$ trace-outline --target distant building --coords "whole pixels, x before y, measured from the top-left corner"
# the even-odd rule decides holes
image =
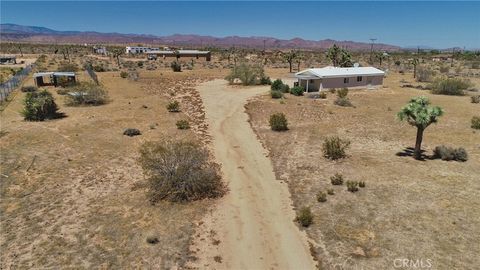
[[[18,63],[16,61],[16,56],[0,56],[0,64],[14,64]]]
[[[100,54],[107,55],[107,51],[106,47],[102,46],[94,46],[93,48],[93,52],[96,54]]]
[[[206,61],[211,61],[211,53],[210,51],[188,50],[160,50],[156,49],[158,50],[150,50],[145,53],[148,55],[148,59],[156,59],[156,57],[163,57],[164,59],[167,57],[172,57],[179,58],[186,57],[199,59],[200,57],[205,58]]]
[[[373,67],[349,67],[345,68],[328,66],[323,68],[315,68],[304,70],[295,74],[295,76],[298,80],[298,85],[303,86],[306,92],[314,92],[321,91],[324,89],[334,88],[371,87],[383,85],[383,79],[385,75],[385,72]]]
[[[45,86],[56,86],[54,87],[60,86],[73,85],[76,81],[76,76],[74,72],[39,72],[33,74],[33,78],[36,86],[38,87]]]
[[[126,49],[126,54],[142,54],[147,52],[148,51],[155,50],[159,50],[159,48],[143,47],[131,47],[127,46]]]

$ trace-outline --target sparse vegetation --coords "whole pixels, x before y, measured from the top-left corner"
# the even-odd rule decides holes
[[[24,108],[22,114],[25,120],[30,121],[43,121],[47,119],[53,119],[59,116],[58,112],[58,107],[54,100],[53,96],[48,91],[44,90],[39,92],[28,92],[24,100]]]
[[[420,66],[417,70],[417,75],[416,80],[419,82],[430,82],[432,81],[434,76],[435,76],[435,71],[427,67]]]
[[[363,181],[359,181],[358,184],[360,188],[365,188],[366,186],[365,182]]]
[[[313,222],[313,215],[311,211],[310,207],[302,207],[298,212],[295,220],[302,226],[305,227],[309,227]]]
[[[347,190],[353,193],[353,192],[357,192],[359,190],[358,187],[359,183],[356,181],[348,181],[346,182],[347,188]]]
[[[337,136],[333,136],[331,137],[327,137],[324,142],[322,146],[322,150],[325,157],[329,159],[334,160],[340,159],[346,157],[346,150],[349,146],[350,145],[350,141],[341,139]]]
[[[30,92],[34,92],[38,91],[38,88],[35,86],[25,86],[21,87],[21,92],[26,92],[24,93]]]
[[[224,78],[231,84],[235,84],[236,80],[240,80],[241,84],[246,86],[251,85],[256,85],[261,84],[261,79],[265,77],[263,67],[256,64],[252,64],[242,63],[232,68],[231,73]]]
[[[131,137],[141,135],[141,134],[140,130],[139,130],[135,128],[126,128],[128,129],[124,130],[123,135],[125,135]]]
[[[302,96],[304,92],[305,91],[303,87],[299,86],[295,86],[290,89],[290,93],[293,95],[298,96]]]
[[[124,71],[121,71],[120,73],[120,77],[123,78],[127,78],[128,76],[128,72]]]
[[[269,122],[270,126],[273,131],[284,131],[288,130],[288,123],[286,117],[283,113],[275,113],[270,116],[270,118]]]
[[[440,146],[435,147],[434,152],[434,158],[439,158],[446,161],[451,161],[451,160],[464,162],[468,160],[468,155],[465,149],[460,147],[461,148],[453,148],[442,145]]]
[[[475,96],[471,96],[471,103],[480,103],[480,95],[473,95]]]
[[[318,202],[326,202],[327,200],[327,194],[325,192],[321,191],[319,192],[318,192],[316,197]]]
[[[108,95],[106,91],[102,85],[98,85],[92,82],[81,82],[83,83],[78,83],[72,87],[68,88],[68,92],[66,98],[66,104],[70,106],[89,105],[101,105],[106,103],[108,99]]]
[[[327,194],[330,195],[334,195],[335,194],[334,189],[330,188],[328,189],[327,190]]]
[[[330,178],[332,185],[343,185],[344,179],[343,180],[343,175],[338,173],[334,174],[336,175],[330,177]]]
[[[172,70],[172,71],[177,72],[181,72],[181,70],[182,68],[180,63],[176,61],[175,61],[171,63],[170,66]]]
[[[471,128],[476,129],[480,129],[480,117],[478,116],[473,116],[471,120]]]
[[[471,84],[468,80],[457,78],[447,78],[445,79],[438,79],[429,85],[429,88],[433,90],[431,90],[432,94],[447,95],[464,95],[464,90],[468,89],[471,85]]]
[[[279,91],[283,93],[288,93],[289,91],[289,87],[286,83],[285,85],[281,79],[276,79],[276,80],[272,82],[271,86],[271,90],[274,91]]]
[[[171,101],[171,102],[167,104],[167,110],[170,112],[180,112],[180,105],[178,101]]]
[[[74,63],[65,62],[61,62],[58,67],[58,71],[65,72],[77,72],[79,69],[78,65]]]
[[[336,90],[337,98],[334,102],[334,104],[339,106],[346,107],[353,107],[353,105],[347,97],[349,91],[348,88],[341,88],[343,89]]]
[[[190,127],[190,125],[188,121],[186,120],[178,120],[176,123],[177,128],[182,130],[189,129]]]
[[[270,93],[272,98],[274,99],[278,99],[283,97],[283,93],[279,91],[275,90],[271,90]]]
[[[159,143],[148,142],[141,146],[140,153],[140,163],[148,177],[149,187],[148,197],[151,203],[154,204],[162,200],[175,202],[190,201],[208,198],[214,198],[223,195],[225,190],[223,182],[221,180],[218,164],[209,161],[209,155],[208,150],[196,143],[185,141],[171,141],[167,142]]]

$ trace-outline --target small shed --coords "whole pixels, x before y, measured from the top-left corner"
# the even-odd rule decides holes
[[[14,64],[18,63],[16,61],[16,56],[0,56],[0,64]]]
[[[295,76],[298,80],[298,85],[302,86],[308,92],[313,92],[322,91],[323,89],[336,88],[344,88],[342,87],[352,88],[373,87],[382,85],[385,72],[373,67],[348,67],[344,68],[340,67],[333,67],[330,66],[322,68],[315,68],[304,70],[295,74]]]
[[[34,81],[36,86],[38,87],[45,86],[62,86],[74,84],[76,81],[76,76],[74,72],[39,72],[33,74]]]

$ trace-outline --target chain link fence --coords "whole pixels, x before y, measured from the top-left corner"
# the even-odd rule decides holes
[[[15,90],[29,74],[32,70],[33,68],[33,64],[26,66],[25,68],[18,72],[11,78],[5,82],[0,84],[0,102],[3,102],[13,90]]]

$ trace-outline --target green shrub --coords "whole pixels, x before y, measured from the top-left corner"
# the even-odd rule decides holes
[[[275,90],[271,90],[271,92],[270,93],[272,98],[277,99],[281,98],[283,97],[283,93],[279,91]]]
[[[173,101],[168,104],[167,105],[166,107],[169,112],[180,112],[180,106],[178,101]]]
[[[270,116],[270,118],[269,122],[270,126],[273,131],[284,131],[288,130],[288,125],[286,117],[283,113],[275,113]]]
[[[431,82],[433,78],[435,75],[435,71],[432,70],[426,67],[422,67],[420,66],[417,68],[416,79],[419,82]]]
[[[102,65],[95,65],[93,66],[92,67],[95,72],[105,72],[108,70]]]
[[[39,89],[35,86],[25,86],[21,87],[21,92],[35,92]]]
[[[336,91],[336,93],[338,98],[342,99],[347,97],[349,90],[348,88],[343,88]]]
[[[320,99],[326,99],[327,98],[327,94],[324,92],[320,92],[318,96]]]
[[[334,189],[330,188],[328,189],[327,190],[327,194],[330,195],[334,195],[335,194]]]
[[[359,181],[358,184],[360,188],[365,188],[366,185],[364,181]]]
[[[177,72],[181,72],[181,64],[179,62],[175,61],[171,63],[170,66],[172,70],[172,71]]]
[[[464,95],[463,89],[464,90],[465,90],[470,87],[471,83],[467,80],[465,80],[458,78],[449,78],[445,79],[438,79],[429,85],[429,89],[431,89],[432,94],[447,95]]]
[[[120,77],[123,78],[127,78],[128,76],[128,72],[124,71],[121,71],[120,73]]]
[[[128,128],[124,130],[123,135],[125,135],[131,137],[141,135],[141,134],[140,130],[139,130],[135,128]]]
[[[271,79],[268,77],[264,77],[266,76],[260,78],[260,85],[271,85],[272,83]]]
[[[299,212],[298,212],[295,220],[302,226],[305,227],[309,227],[313,222],[313,215],[311,211],[310,207],[302,207]]]
[[[66,98],[66,104],[70,106],[89,105],[101,105],[106,103],[108,98],[108,94],[102,85],[98,85],[92,82],[81,82],[83,83],[78,83],[72,87],[68,88],[68,92]]]
[[[196,143],[185,141],[167,141],[162,143],[158,143],[148,142],[141,146],[140,153],[140,163],[144,171],[148,178],[148,198],[152,204],[164,200],[175,202],[190,201],[218,197],[223,195],[225,191],[225,187],[221,179],[219,165],[210,161],[208,150]]]
[[[347,190],[351,192],[355,192],[358,191],[358,187],[359,183],[356,181],[348,181],[346,182],[347,188]]]
[[[176,123],[177,128],[182,130],[189,129],[190,127],[189,122],[186,120],[178,120]]]
[[[350,141],[341,139],[337,136],[333,136],[331,137],[327,137],[324,142],[322,146],[322,150],[325,157],[329,159],[334,160],[340,159],[346,157],[346,153],[345,152],[348,147],[349,147],[350,143]]]
[[[440,146],[435,147],[434,152],[434,158],[439,158],[446,161],[450,161],[452,160],[457,161],[461,161],[463,162],[468,160],[468,155],[465,149],[463,148],[453,148],[442,145]]]
[[[332,185],[343,185],[344,179],[343,180],[343,175],[338,173],[334,174],[336,175],[330,177],[330,178]]]
[[[321,191],[317,193],[316,197],[318,202],[326,202],[327,200],[327,194],[325,192]]]
[[[24,102],[24,108],[22,114],[25,120],[30,121],[43,121],[46,119],[53,119],[58,117],[60,115],[56,112],[58,111],[58,107],[55,102],[53,96],[48,91],[44,90],[39,92],[28,92],[25,97]]]
[[[276,79],[276,80],[272,82],[271,86],[271,90],[283,92],[281,93],[288,93],[290,89],[290,88],[286,83],[285,85],[281,79]]]
[[[474,116],[473,118],[472,116],[471,123],[471,128],[476,129],[480,129],[480,117],[478,116]]]
[[[474,95],[476,96],[471,96],[471,103],[480,103],[480,95]]]
[[[290,92],[292,95],[299,96],[303,95],[304,91],[303,87],[299,86],[295,86],[290,89]]]
[[[231,73],[224,78],[228,80],[230,84],[234,84],[236,80],[240,80],[241,84],[246,86],[249,85],[257,85],[261,83],[261,79],[265,77],[263,66],[255,64],[251,65],[246,63],[240,63],[240,64],[232,68]]]
[[[334,104],[339,106],[346,107],[353,107],[353,105],[348,98],[342,98],[338,97],[334,102]]]

